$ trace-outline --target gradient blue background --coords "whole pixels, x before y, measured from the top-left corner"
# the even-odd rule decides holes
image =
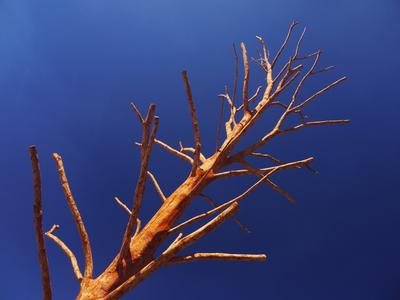
[[[127,217],[113,201],[114,194],[130,202],[138,169],[138,152],[133,143],[139,137],[140,129],[128,105],[133,99],[143,111],[151,101],[157,103],[160,120],[159,138],[175,145],[179,139],[189,145],[193,139],[180,71],[184,67],[188,69],[198,109],[204,147],[207,154],[213,150],[219,100],[216,96],[226,83],[232,84],[233,71],[231,43],[245,41],[251,55],[256,56],[256,35],[263,35],[274,54],[294,18],[308,27],[303,50],[324,49],[322,65],[333,64],[338,66],[333,72],[311,80],[304,91],[304,95],[345,74],[349,80],[314,103],[307,112],[315,119],[330,118],[351,118],[351,125],[309,129],[276,141],[267,150],[285,160],[316,156],[314,166],[321,174],[313,175],[305,171],[291,171],[276,177],[276,181],[296,196],[297,203],[291,206],[277,193],[263,186],[244,202],[237,217],[253,231],[247,236],[231,221],[194,246],[192,250],[268,253],[271,259],[264,263],[207,262],[168,267],[160,270],[124,299],[272,299],[358,299],[391,300],[400,299],[400,245],[399,160],[400,130],[399,79],[400,3],[394,0],[310,1],[281,0],[267,1],[209,1],[125,1],[83,0],[55,1],[1,0],[0,5],[0,151],[1,247],[0,299],[41,299],[41,289],[33,229],[31,175],[28,146],[36,143],[40,154],[44,191],[45,227],[60,223],[59,235],[81,257],[80,243],[59,185],[51,153],[57,151],[63,156],[71,186],[89,231],[94,252],[96,274],[102,270],[116,254]],[[73,299],[78,290],[67,258],[49,241],[48,248],[55,299]],[[150,165],[166,193],[171,193],[189,170],[184,163],[156,148]],[[210,188],[208,193],[218,199],[226,199],[241,192],[253,179],[244,177],[241,181],[228,181]],[[161,203],[151,186],[146,193],[142,219],[147,221]],[[261,72],[252,64],[252,90],[261,80]],[[268,118],[249,135],[254,139],[267,129]],[[188,214],[206,209],[206,205],[197,199]]]

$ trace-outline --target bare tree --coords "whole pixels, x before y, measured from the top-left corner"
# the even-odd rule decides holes
[[[235,104],[238,77],[238,57],[235,46],[235,75],[233,92],[229,93],[226,87],[224,94],[219,95],[229,108],[229,117],[225,124],[226,137],[210,157],[203,154],[199,125],[189,79],[186,70],[182,72],[193,127],[194,143],[193,147],[185,147],[181,144],[177,149],[156,138],[159,119],[155,114],[155,105],[151,104],[145,117],[132,102],[131,106],[142,127],[142,141],[136,144],[140,147],[141,166],[130,209],[120,199],[115,198],[116,202],[126,211],[129,217],[118,253],[106,269],[94,279],[92,251],[86,229],[69,186],[61,155],[53,154],[57,167],[62,189],[77,227],[83,248],[84,260],[84,268],[82,272],[71,249],[54,234],[59,225],[54,225],[50,230],[44,233],[42,226],[42,212],[41,185],[38,156],[35,146],[30,147],[33,172],[34,192],[34,213],[36,234],[44,295],[44,299],[51,299],[51,285],[44,240],[44,235],[57,244],[69,258],[76,278],[80,285],[80,292],[76,299],[83,300],[100,299],[104,300],[119,299],[159,268],[166,265],[202,260],[262,261],[268,257],[264,254],[196,253],[180,256],[181,252],[231,218],[245,229],[238,220],[233,217],[239,208],[239,202],[243,200],[261,184],[265,184],[280,193],[290,201],[294,201],[289,193],[272,180],[273,175],[290,168],[304,168],[314,172],[310,165],[314,158],[310,157],[288,162],[283,162],[269,153],[259,152],[272,138],[315,126],[346,123],[350,120],[333,120],[309,121],[302,110],[322,94],[344,81],[346,77],[341,78],[317,91],[309,97],[299,99],[300,91],[310,77],[332,69],[331,67],[316,68],[321,55],[320,51],[301,56],[299,53],[305,30],[301,33],[293,52],[286,63],[280,63],[280,58],[286,48],[297,23],[293,21],[281,46],[274,57],[270,56],[263,39],[259,37],[261,52],[257,59],[253,59],[265,73],[265,86],[259,86],[253,94],[249,96],[249,62],[245,44],[240,43],[244,73],[241,105]],[[165,195],[155,177],[149,170],[149,160],[154,143],[190,165],[189,175],[171,195]],[[204,194],[204,189],[217,180],[244,175],[256,176],[256,182],[233,199],[215,202],[210,196]],[[272,127],[261,138],[239,150],[237,144],[264,113],[274,107],[282,111]],[[141,227],[139,215],[142,204],[146,183],[149,178],[162,199],[162,205],[145,226]],[[212,205],[211,209],[178,224],[177,223],[185,210],[196,196],[202,197]],[[249,157],[256,157],[270,161],[272,166],[257,166],[249,163]],[[189,225],[205,220],[194,232],[184,233],[184,229]],[[285,121],[290,116],[298,118],[298,125],[285,127]],[[177,235],[171,244],[164,246],[163,242],[173,235]],[[290,92],[291,96],[279,97],[285,91]],[[155,255],[157,249],[165,248],[159,255]],[[237,164],[241,165],[242,169],[233,168]],[[220,113],[220,125],[224,114]],[[222,129],[219,125],[218,136]]]

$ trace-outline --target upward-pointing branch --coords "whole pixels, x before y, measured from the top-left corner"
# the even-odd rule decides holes
[[[298,23],[295,21],[293,21],[290,26],[287,34],[284,41],[281,46],[271,64],[271,68],[275,68],[274,67],[279,58],[286,46],[290,38],[292,32],[295,27]]]
[[[246,113],[250,112],[250,110],[248,104],[248,98],[249,78],[249,67],[247,53],[246,48],[244,43],[242,42],[240,45],[242,50],[243,62],[244,70],[243,89],[243,105]]]
[[[140,283],[148,276],[155,271],[161,266],[166,264],[180,251],[203,237],[215,229],[234,214],[239,209],[239,205],[236,203],[232,203],[226,209],[213,219],[195,231],[185,237],[179,239],[170,247],[157,258],[150,262],[139,271],[116,288],[103,299],[106,300],[111,300],[118,299]]]
[[[81,282],[82,278],[82,275],[75,255],[63,241],[55,235],[54,234],[55,230],[59,228],[59,225],[56,224],[52,226],[52,227],[49,231],[45,233],[45,235],[58,245],[63,252],[67,255],[70,260],[74,273],[78,281]]]
[[[88,235],[86,230],[84,224],[77,206],[72,194],[66,175],[64,168],[63,163],[61,156],[56,153],[53,153],[53,158],[55,159],[62,188],[69,207],[72,215],[76,224],[81,241],[83,249],[85,264],[84,278],[92,278],[93,268],[93,261],[91,248]]]
[[[193,160],[193,165],[192,174],[194,174],[200,164],[200,155],[201,149],[200,134],[197,116],[190,85],[186,70],[182,70],[182,76],[185,84],[185,88],[191,115],[192,122],[194,133],[195,150]]]
[[[154,186],[162,201],[165,202],[167,198],[161,189],[161,188],[158,183],[154,175],[149,171],[147,171],[147,174],[150,178],[151,179]]]
[[[50,279],[50,275],[46,250],[45,246],[44,235],[42,220],[42,201],[41,180],[39,162],[39,160],[36,147],[33,145],[29,148],[32,167],[33,180],[34,194],[34,203],[33,207],[34,213],[34,219],[36,235],[36,240],[37,246],[42,279],[42,287],[44,296],[44,300],[52,300],[52,295]]]
[[[135,190],[133,201],[133,208],[131,213],[129,219],[124,235],[119,255],[118,261],[124,258],[128,252],[129,246],[135,225],[137,225],[137,221],[139,212],[141,205],[144,193],[147,175],[148,168],[148,164],[152,147],[153,146],[158,127],[159,118],[154,116],[155,112],[155,104],[150,104],[146,118],[142,124],[143,130],[141,146],[141,162],[140,171]],[[154,121],[153,127],[151,130],[151,125]]]

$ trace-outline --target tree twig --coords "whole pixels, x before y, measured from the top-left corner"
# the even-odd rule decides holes
[[[116,288],[103,299],[108,300],[117,299],[136,286],[148,276],[155,271],[161,266],[167,263],[171,259],[180,251],[206,235],[207,234],[216,228],[235,213],[239,209],[239,205],[237,203],[233,203],[221,213],[209,222],[189,235],[180,239],[171,247],[170,247],[157,258],[148,263],[148,264],[139,271]]]
[[[114,199],[121,208],[126,212],[127,212],[128,215],[131,215],[132,212],[131,211],[127,206],[126,204],[121,201],[118,197],[114,197]]]
[[[150,178],[154,186],[162,201],[165,202],[167,198],[166,197],[162,191],[154,175],[149,171],[147,171],[147,174]]]
[[[200,164],[200,154],[201,148],[200,133],[197,116],[190,85],[186,70],[183,70],[182,73],[183,81],[184,79],[186,93],[189,105],[192,122],[193,129],[194,133],[195,150],[193,160],[193,164],[192,175],[196,170],[197,168]]]
[[[196,253],[183,256],[178,256],[171,259],[167,264],[177,264],[196,261],[211,260],[237,261],[249,261],[258,262],[267,260],[267,255],[263,254],[239,254],[219,253]]]
[[[204,199],[210,204],[212,208],[216,208],[218,206],[214,200],[210,197],[202,193],[200,193],[199,196],[200,197]],[[246,233],[249,234],[252,232],[235,217],[232,217],[232,219],[240,228],[242,230]]]
[[[143,129],[141,148],[141,163],[139,175],[137,182],[133,199],[133,207],[126,228],[119,253],[118,262],[125,257],[125,255],[129,254],[128,248],[130,243],[135,225],[137,225],[138,216],[142,201],[144,193],[146,182],[148,166],[150,155],[157,131],[159,121],[158,117],[154,117],[155,109],[155,105],[151,104],[149,107],[147,115],[145,120],[142,125]],[[153,121],[153,129],[150,128]]]
[[[248,104],[248,100],[249,100],[248,96],[249,80],[249,66],[248,62],[247,51],[244,43],[242,42],[240,45],[241,47],[243,59],[244,74],[243,85],[243,104],[245,111],[245,113],[249,113],[250,111]]]
[[[73,218],[76,224],[81,241],[83,249],[84,257],[85,261],[84,278],[92,278],[93,268],[93,263],[92,252],[88,235],[86,230],[81,216],[71,191],[64,168],[62,159],[60,155],[56,153],[53,153],[53,157],[56,162],[59,176],[62,188]]]
[[[53,225],[51,229],[45,233],[45,235],[58,245],[61,250],[67,255],[70,260],[73,271],[77,280],[80,282],[82,281],[83,277],[81,272],[75,255],[63,241],[55,235],[54,234],[55,230],[59,229],[59,225],[55,224],[56,225]]]
[[[290,26],[287,34],[284,41],[281,46],[271,64],[271,68],[275,68],[274,67],[279,58],[286,46],[290,38],[292,32],[294,28],[298,23],[295,21],[293,21]]]
[[[44,300],[52,300],[52,292],[51,287],[50,274],[44,238],[43,223],[42,197],[41,176],[40,172],[39,159],[36,147],[33,145],[29,147],[30,156],[32,167],[34,198],[33,210],[34,214],[34,220],[36,237],[36,241],[38,253],[39,262],[41,273],[41,279],[43,292],[43,296]]]

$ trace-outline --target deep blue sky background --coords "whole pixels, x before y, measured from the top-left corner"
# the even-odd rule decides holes
[[[184,67],[188,69],[199,113],[203,143],[208,154],[213,150],[218,104],[217,95],[226,83],[231,84],[233,72],[231,43],[245,41],[250,54],[256,56],[256,35],[263,35],[274,54],[293,18],[308,28],[303,50],[325,49],[322,63],[338,66],[333,72],[311,80],[304,91],[304,96],[342,75],[347,75],[349,80],[314,103],[307,112],[315,119],[330,118],[351,118],[353,122],[346,126],[315,128],[276,141],[266,150],[287,160],[316,156],[314,166],[321,174],[313,175],[304,171],[288,172],[275,179],[295,196],[298,202],[291,206],[278,194],[262,186],[244,203],[237,217],[253,231],[247,236],[230,221],[191,249],[204,251],[265,252],[271,256],[267,263],[205,262],[162,268],[125,299],[267,299],[276,300],[299,299],[400,299],[400,245],[399,160],[400,132],[399,77],[400,3],[394,0],[310,1],[280,0],[214,1],[113,1],[95,0],[45,1],[1,0],[0,5],[0,130],[1,142],[0,163],[1,227],[1,299],[41,299],[41,288],[32,221],[32,190],[28,145],[36,144],[40,152],[44,192],[45,225],[60,224],[59,234],[77,254],[81,254],[79,240],[61,191],[51,153],[58,152],[63,156],[71,186],[86,223],[94,250],[95,272],[100,272],[116,254],[127,217],[113,201],[114,194],[130,202],[138,169],[138,151],[132,143],[139,138],[139,127],[128,105],[133,99],[143,111],[151,101],[157,103],[161,119],[159,137],[174,145],[181,139],[189,146],[192,135],[180,71]],[[60,250],[48,241],[48,247],[55,299],[72,299],[78,290],[69,262]],[[156,148],[150,165],[166,193],[170,193],[183,178],[188,170],[184,163]],[[209,194],[219,199],[226,199],[241,192],[253,180],[249,178],[242,181],[227,181],[210,189]],[[147,221],[160,204],[152,187],[147,189],[142,218]],[[261,72],[252,64],[252,89],[262,81]],[[206,209],[206,205],[197,200],[189,214]],[[262,123],[249,136],[254,139],[267,129]]]

